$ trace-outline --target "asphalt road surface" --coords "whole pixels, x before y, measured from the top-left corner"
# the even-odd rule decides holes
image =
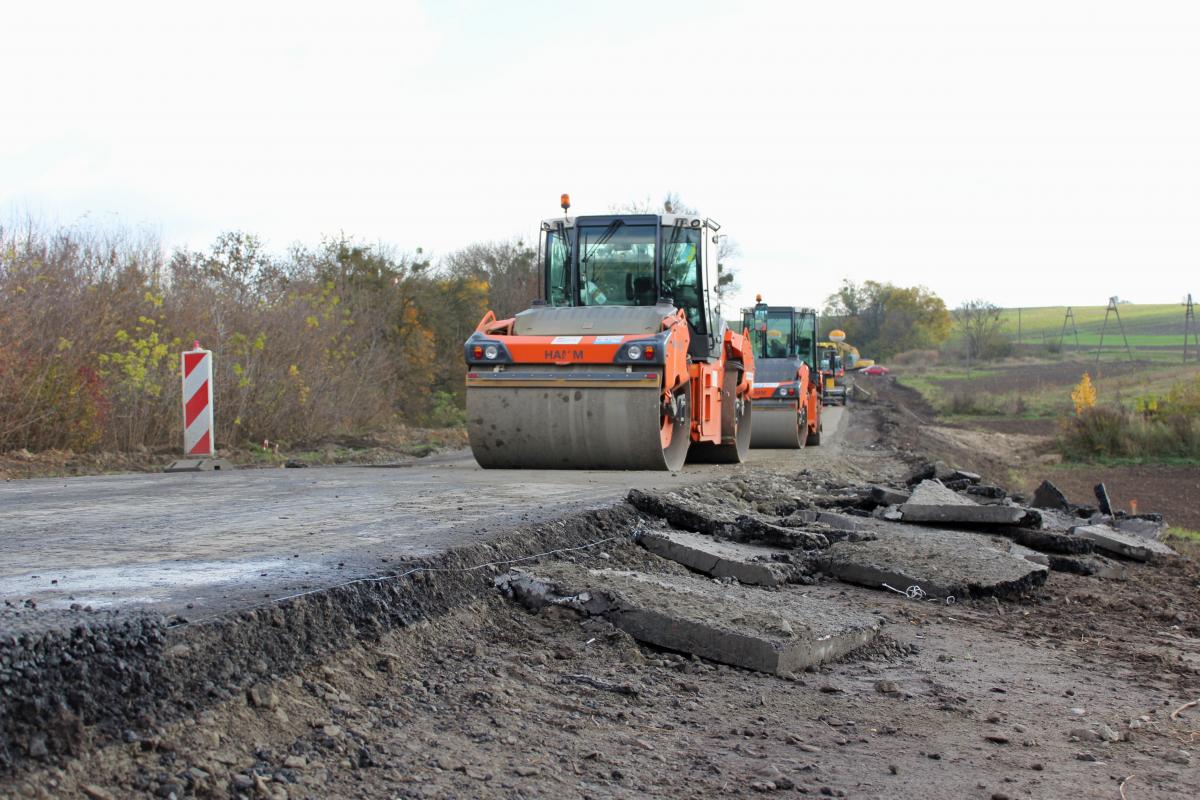
[[[75,603],[95,608],[135,606],[196,617],[385,572],[393,562],[437,553],[528,523],[540,522],[620,500],[630,488],[665,488],[704,481],[733,468],[727,465],[689,465],[681,472],[482,470],[466,451],[400,467],[337,467],[172,474],[141,474],[13,481],[0,485],[0,599],[19,604],[31,599],[43,608],[65,608]],[[807,460],[831,456],[839,448],[849,415],[833,406],[826,413],[822,447],[798,451],[752,450],[749,465],[801,468]]]

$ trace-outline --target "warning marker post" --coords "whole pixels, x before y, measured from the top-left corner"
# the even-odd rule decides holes
[[[165,472],[189,472],[232,469],[232,465],[224,459],[216,458],[213,418],[212,352],[201,348],[200,343],[195,341],[192,350],[181,353],[181,369],[184,434],[184,452],[185,458],[174,462],[166,468]]]

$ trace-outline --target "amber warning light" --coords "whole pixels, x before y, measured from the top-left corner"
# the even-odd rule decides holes
[[[569,210],[570,206],[570,196],[566,193],[562,193],[560,199],[560,203],[561,207],[565,212]]]

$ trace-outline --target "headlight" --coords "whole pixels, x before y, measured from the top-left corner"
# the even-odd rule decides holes
[[[641,346],[635,344],[629,346],[627,349],[627,354],[630,359],[636,360],[641,358],[642,354],[642,350]]]
[[[485,346],[484,351],[484,355],[487,360],[495,360],[499,353],[498,347],[493,344]]]

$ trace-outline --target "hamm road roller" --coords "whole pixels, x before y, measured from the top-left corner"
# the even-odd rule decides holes
[[[755,307],[743,309],[743,326],[749,331],[750,345],[756,364],[752,393],[755,417],[751,440],[752,448],[799,448],[820,444],[822,426],[821,417],[822,401],[820,376],[817,370],[817,314],[811,309],[783,306],[768,306],[758,294]]]
[[[511,319],[499,320],[489,310],[465,344],[468,433],[473,456],[483,468],[679,470],[686,460],[735,463],[745,459],[750,444],[754,361],[745,332],[732,330],[722,319],[717,291],[717,224],[706,218],[685,215],[620,214],[556,218],[540,224],[541,299]],[[562,196],[562,209],[569,214],[569,196]]]

